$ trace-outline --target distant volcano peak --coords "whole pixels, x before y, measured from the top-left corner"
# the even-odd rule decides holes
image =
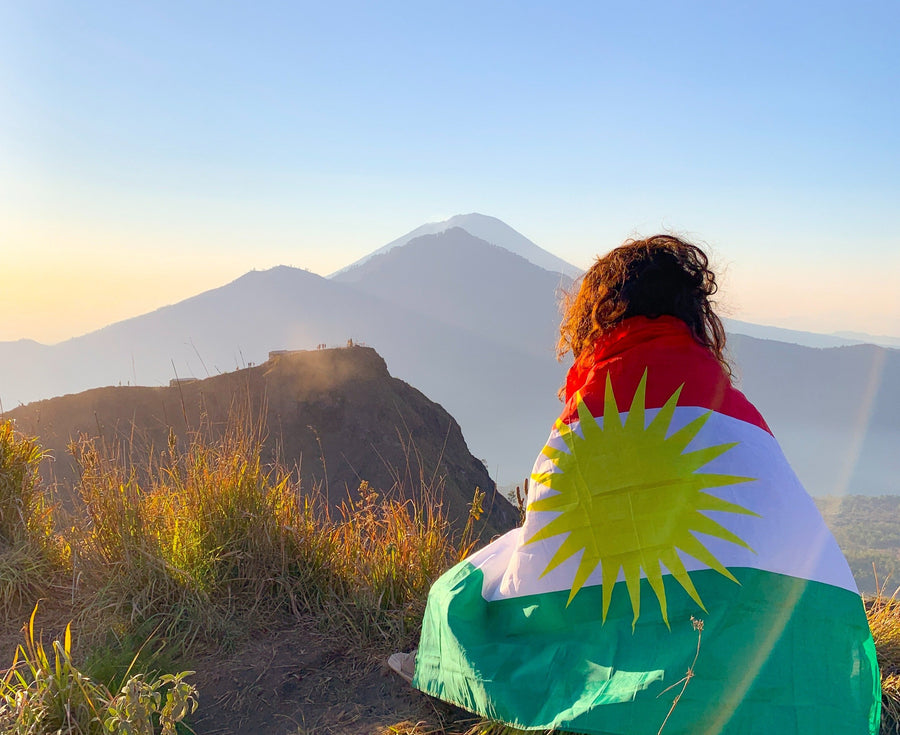
[[[367,262],[373,257],[405,245],[414,239],[422,236],[442,233],[453,228],[459,228],[480,239],[518,255],[546,270],[565,274],[571,278],[576,278],[582,274],[580,269],[543,249],[498,218],[478,213],[457,214],[444,221],[427,223],[376,250],[342,269],[327,277],[332,278],[346,273]]]

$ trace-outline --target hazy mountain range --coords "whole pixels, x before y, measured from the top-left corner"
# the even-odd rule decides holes
[[[205,377],[266,360],[269,350],[312,348],[319,344],[340,345],[351,339],[377,348],[391,372],[442,404],[459,422],[469,446],[502,484],[515,483],[527,474],[560,408],[556,395],[567,368],[555,360],[559,289],[568,286],[576,269],[540,249],[497,219],[467,214],[409,234],[328,278],[285,266],[247,274],[233,282],[181,302],[50,347],[27,341],[0,343],[0,398],[7,409],[24,402],[103,385],[159,385],[174,377]],[[811,493],[900,493],[900,420],[893,412],[900,403],[900,351],[869,345],[809,347],[734,333],[730,343],[744,391],[760,407]]]
[[[836,332],[829,334],[823,334],[751,323],[733,319],[725,318],[723,321],[728,332],[764,339],[792,343],[812,347],[833,347],[869,344],[892,348],[900,348],[900,338],[883,335],[873,335],[856,332]]]

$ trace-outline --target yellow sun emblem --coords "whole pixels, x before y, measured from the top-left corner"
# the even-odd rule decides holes
[[[618,573],[622,568],[636,623],[640,609],[640,582],[642,569],[658,600],[663,619],[668,627],[666,596],[660,562],[705,612],[705,608],[676,549],[682,550],[733,581],[738,581],[692,533],[704,533],[752,549],[740,538],[701,511],[720,511],[759,516],[746,508],[702,491],[706,489],[750,481],[755,478],[696,472],[735,446],[737,442],[716,445],[690,452],[684,452],[709,417],[710,411],[696,418],[670,436],[666,437],[682,387],[677,388],[647,427],[645,423],[645,400],[647,373],[645,369],[623,425],[607,373],[602,428],[577,393],[576,398],[580,434],[559,419],[555,426],[568,452],[546,445],[541,452],[555,465],[555,470],[532,475],[533,480],[557,492],[529,503],[528,511],[556,511],[561,513],[526,540],[527,544],[568,533],[541,576],[583,550],[566,605],[573,599],[599,563],[602,575],[602,618],[605,623]]]

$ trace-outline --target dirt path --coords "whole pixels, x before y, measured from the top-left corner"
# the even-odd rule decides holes
[[[232,656],[212,655],[193,662],[197,672],[193,679],[200,692],[200,707],[192,725],[198,735],[374,735],[378,733],[423,733],[464,732],[473,721],[465,713],[415,692],[383,663],[388,652],[361,649],[347,640],[324,635],[308,624],[269,633],[246,644]]]

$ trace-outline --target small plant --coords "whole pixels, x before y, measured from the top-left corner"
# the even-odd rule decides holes
[[[518,524],[520,527],[524,524],[526,516],[526,512],[529,483],[529,478],[525,477],[523,486],[516,486],[515,490],[508,493],[508,499],[518,512],[519,517]]]
[[[162,635],[188,649],[196,640],[227,639],[229,633],[255,616],[263,619],[284,606],[283,584],[288,561],[297,558],[294,532],[299,512],[297,494],[287,475],[277,468],[265,468],[261,463],[262,441],[254,429],[234,420],[218,441],[196,431],[186,448],[180,451],[173,433],[166,452],[143,468],[106,455],[89,440],[71,446],[81,471],[79,488],[85,511],[74,539],[85,619],[102,619],[120,636],[144,625],[158,626]]]
[[[25,437],[14,430],[12,421],[0,421],[0,540],[13,545],[31,536],[39,536],[47,532],[49,519],[42,490],[39,483],[38,466],[44,454],[36,440]]]
[[[140,675],[133,676],[123,685],[118,695],[110,701],[104,723],[107,731],[124,735],[154,735],[158,732],[162,735],[175,735],[177,723],[196,710],[198,702],[196,688],[184,681],[185,677],[194,673],[189,671],[173,675],[166,674],[149,683]],[[159,730],[153,724],[158,718]],[[163,700],[163,690],[167,691]]]
[[[468,512],[465,525],[459,542],[458,561],[466,558],[473,550],[477,542],[477,537],[475,534],[475,523],[480,520],[484,512],[483,503],[486,493],[476,486],[472,500],[468,505]]]
[[[672,704],[658,731],[658,735],[662,733],[664,728],[690,682],[695,675],[694,670],[700,651],[704,621],[691,616],[690,620],[693,628],[697,633],[697,645],[694,657],[684,677],[665,689],[656,696],[661,696],[680,684],[683,686],[673,699]]]
[[[54,641],[51,647],[52,659],[40,641],[35,639],[34,620],[37,610],[36,605],[26,628],[25,643],[17,648],[12,665],[0,683],[0,724],[4,732],[17,735],[29,733],[101,733],[99,715],[107,697],[103,687],[93,682],[74,667],[71,660],[71,628],[67,625],[63,642]]]
[[[73,664],[71,654],[71,624],[66,626],[63,641],[53,640],[49,655],[41,640],[35,637],[34,623],[37,610],[36,605],[25,630],[25,642],[17,648],[12,665],[0,682],[0,731],[9,735],[38,735],[42,733],[57,735],[97,735],[108,732],[126,735],[174,735],[176,725],[197,708],[197,694],[195,688],[183,680],[193,672],[162,676],[148,684],[141,675],[131,676],[115,696],[102,684],[94,681],[83,673]]]

